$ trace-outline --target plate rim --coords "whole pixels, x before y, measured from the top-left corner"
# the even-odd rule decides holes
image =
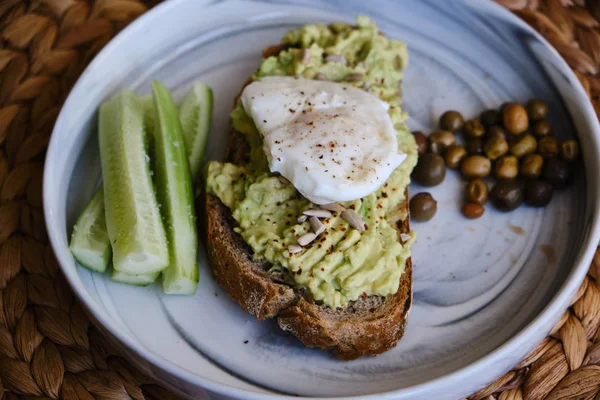
[[[160,4],[147,11],[117,34],[96,56],[85,69],[72,88],[58,116],[47,148],[43,180],[44,215],[50,244],[62,271],[74,293],[98,323],[119,341],[125,347],[150,364],[193,385],[224,395],[252,399],[297,399],[302,397],[279,394],[253,384],[257,389],[270,391],[267,393],[243,389],[198,375],[147,349],[119,328],[105,312],[99,308],[82,283],[78,281],[78,271],[66,268],[67,260],[73,261],[69,250],[59,242],[60,224],[53,216],[58,205],[51,201],[55,182],[52,172],[55,159],[61,154],[56,132],[62,130],[69,118],[64,110],[72,108],[77,94],[94,69],[119,48],[124,38],[136,35],[155,19],[174,7],[180,7],[192,0],[171,0]],[[600,237],[600,222],[599,209],[596,203],[587,242],[581,245],[576,261],[555,295],[531,321],[504,343],[486,355],[452,372],[426,382],[386,392],[355,396],[329,397],[310,397],[317,400],[334,399],[363,400],[392,399],[398,396],[417,396],[423,392],[469,378],[475,373],[516,350],[521,344],[537,337],[543,338],[538,331],[561,311],[567,308],[570,299],[585,278]],[[584,106],[586,124],[591,128],[589,134],[593,137],[594,153],[600,156],[600,124],[585,90],[568,64],[545,38],[522,20],[494,1],[461,0],[455,4],[461,6],[469,5],[500,18],[528,32],[541,42],[568,77],[570,82],[574,82],[573,91]],[[594,192],[588,188],[593,199],[600,199],[600,183]],[[221,1],[217,0],[201,0],[208,6]],[[592,161],[598,167],[600,163],[599,157]]]

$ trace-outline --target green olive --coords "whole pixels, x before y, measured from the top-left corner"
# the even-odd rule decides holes
[[[508,139],[506,133],[502,127],[498,125],[492,125],[487,128],[487,137],[488,139],[494,137],[499,137],[505,140],[507,140]]]
[[[456,140],[455,136],[452,132],[444,130],[437,130],[430,134],[429,138],[430,148],[431,152],[438,154],[443,154],[446,149],[450,146],[454,144]]]
[[[463,177],[467,179],[484,178],[490,175],[491,167],[491,161],[487,158],[483,156],[479,155],[472,155],[465,158],[461,164],[461,173]]]
[[[559,151],[558,142],[555,137],[548,136],[540,139],[538,143],[538,153],[545,159],[549,159],[558,157]]]
[[[411,216],[411,220],[418,221],[422,222],[430,220],[435,214],[437,210],[437,201],[432,197],[430,193],[426,192],[421,192],[412,197],[409,204]]]
[[[561,189],[565,188],[568,184],[570,180],[570,173],[568,165],[564,160],[553,158],[545,161],[542,172],[542,177],[550,183],[554,189]]]
[[[466,139],[465,144],[466,142],[466,147],[468,154],[473,155],[483,154],[483,141],[479,138],[473,138],[471,139]]]
[[[519,134],[527,130],[529,126],[529,123],[527,113],[524,107],[519,104],[513,103],[508,103],[503,109],[503,123],[506,130],[510,133],[515,134]]]
[[[464,133],[467,138],[479,138],[485,135],[485,129],[483,125],[477,120],[476,119],[472,119],[467,121],[464,126]]]
[[[526,107],[528,115],[530,120],[535,121],[545,119],[548,114],[548,105],[544,102],[538,99],[532,99],[527,103]]]
[[[544,162],[542,156],[538,154],[529,154],[522,158],[520,165],[520,175],[525,178],[530,179],[534,179],[538,178],[541,174]]]
[[[542,180],[532,180],[527,182],[525,189],[525,195],[524,193],[525,203],[534,207],[543,207],[550,203],[553,195],[553,190],[552,186],[549,182]]]
[[[518,182],[511,180],[510,181],[502,180],[503,181],[498,181],[492,189],[490,195],[490,199],[497,209],[504,211],[510,211],[515,209],[521,205],[523,201],[523,192]]]
[[[489,159],[493,161],[502,156],[508,152],[509,146],[506,140],[497,136],[488,138],[484,145],[484,153]]]
[[[447,166],[452,169],[457,169],[462,161],[467,155],[467,151],[464,146],[452,145],[447,148],[444,154],[444,158]]]
[[[574,161],[578,158],[579,154],[579,147],[577,142],[573,139],[569,139],[564,141],[560,145],[560,154],[562,159],[568,162]]]
[[[518,176],[519,168],[519,160],[514,156],[508,155],[501,158],[496,162],[494,171],[497,179],[503,179],[507,180],[514,179]]]
[[[414,130],[413,135],[417,144],[418,154],[421,155],[426,153],[428,148],[428,144],[427,137],[420,131],[415,131]]]
[[[510,153],[516,157],[521,158],[524,156],[535,152],[537,147],[537,143],[535,139],[532,135],[526,134],[520,137],[514,142],[510,146]]]
[[[488,201],[488,188],[486,183],[481,179],[474,179],[469,182],[466,187],[466,197],[469,202],[478,204],[483,205]]]
[[[417,164],[412,173],[412,177],[414,181],[424,186],[436,186],[444,180],[446,172],[446,167],[443,158],[439,155],[431,153],[427,153],[419,156]]]
[[[538,137],[550,135],[552,131],[552,127],[550,123],[548,121],[544,120],[540,120],[540,121],[535,122],[532,128],[532,133]]]
[[[497,110],[493,109],[489,109],[481,113],[480,118],[481,123],[486,127],[492,126],[494,125],[498,125],[502,123],[502,114]]]
[[[461,131],[464,125],[464,121],[463,117],[459,112],[451,110],[444,113],[440,118],[439,124],[441,129],[453,132]]]

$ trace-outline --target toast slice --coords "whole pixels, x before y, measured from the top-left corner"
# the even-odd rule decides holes
[[[344,309],[333,309],[310,302],[301,290],[295,289],[277,277],[266,273],[271,265],[266,261],[254,260],[252,250],[234,230],[236,223],[227,207],[214,195],[205,193],[206,240],[210,263],[215,280],[227,291],[229,296],[259,320],[275,317],[281,328],[292,333],[307,346],[331,351],[335,356],[346,361],[369,355],[377,355],[393,347],[403,335],[412,301],[412,269],[411,258],[407,259],[404,272],[401,277],[398,292],[387,297],[369,296],[352,302]],[[243,134],[232,129],[225,161],[240,165],[248,161],[249,147]],[[403,233],[409,233],[409,222],[407,204],[408,194],[406,190],[404,200],[399,206],[407,217],[396,222],[397,229]]]

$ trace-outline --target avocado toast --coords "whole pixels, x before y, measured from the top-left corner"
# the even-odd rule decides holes
[[[359,16],[356,27],[341,23],[329,25],[308,25],[286,33],[282,46],[269,48],[253,81],[272,76],[291,76],[340,83],[369,92],[389,104],[388,113],[396,133],[398,152],[407,156],[376,191],[358,199],[340,202],[339,206],[354,212],[364,221],[366,229],[356,229],[336,210],[320,220],[325,232],[296,251],[299,238],[310,233],[311,225],[302,215],[320,208],[300,193],[288,180],[269,170],[272,160],[265,156],[262,134],[239,99],[232,114],[232,126],[225,163],[209,162],[206,171],[206,212],[207,242],[212,271],[218,283],[226,289],[228,295],[259,320],[276,317],[281,328],[292,333],[306,345],[332,351],[336,357],[349,360],[366,355],[377,355],[394,346],[403,335],[412,298],[410,249],[414,236],[409,227],[406,188],[410,180],[410,173],[416,162],[416,144],[405,124],[407,116],[400,108],[402,74],[407,58],[405,44],[385,38],[369,19]]]

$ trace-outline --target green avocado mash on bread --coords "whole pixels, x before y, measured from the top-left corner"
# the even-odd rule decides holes
[[[406,125],[407,114],[401,110],[401,82],[408,57],[405,45],[380,34],[372,21],[365,17],[358,17],[356,26],[340,23],[329,25],[307,25],[286,33],[283,39],[285,48],[276,55],[265,58],[252,78],[256,80],[269,76],[292,76],[337,82],[363,89],[377,96],[390,105],[388,112],[397,134],[399,153],[406,154],[406,158],[378,190],[360,199],[340,203],[347,209],[356,211],[368,228],[361,232],[353,227],[337,212],[321,220],[326,230],[298,253],[290,253],[290,246],[296,245],[299,238],[311,231],[309,221],[297,222],[304,211],[318,208],[298,192],[292,184],[269,171],[269,161],[262,145],[262,138],[253,120],[239,103],[231,115],[233,128],[244,135],[250,146],[249,164],[243,165],[215,162],[209,163],[206,170],[206,191],[215,195],[228,207],[237,224],[235,230],[251,248],[255,259],[265,259],[271,264],[269,273],[284,277],[285,282],[294,287],[303,288],[314,302],[334,308],[344,307],[351,301],[371,295],[388,296],[397,292],[406,261],[411,255],[410,248],[415,234],[401,235],[395,228],[396,221],[407,219],[406,207],[398,207],[405,199],[405,189],[410,181],[410,174],[417,161],[417,148],[414,140]]]

